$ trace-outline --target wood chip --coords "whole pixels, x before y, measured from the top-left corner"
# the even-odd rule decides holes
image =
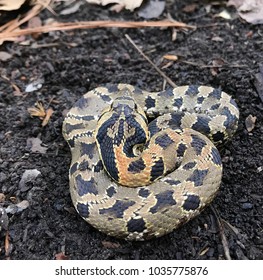
[[[256,120],[257,119],[256,116],[252,116],[251,113],[245,120],[245,125],[248,132],[250,132],[254,129]]]
[[[178,56],[170,54],[167,54],[163,56],[163,58],[168,60],[177,61],[178,60]]]
[[[43,127],[47,125],[51,116],[53,113],[54,112],[52,108],[50,108],[46,110],[46,115],[42,122],[41,126],[42,124],[42,128]]]

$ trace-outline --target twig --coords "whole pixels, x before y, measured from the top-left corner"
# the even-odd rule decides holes
[[[163,72],[151,61],[149,57],[144,54],[142,50],[138,47],[130,37],[129,35],[125,34],[125,36],[128,40],[139,53],[145,58],[158,73],[173,87],[177,87],[177,85]]]
[[[223,247],[225,256],[227,260],[231,260],[231,258],[228,244],[227,239],[224,232],[224,227],[221,221],[221,219],[216,209],[212,206],[210,206],[212,211],[215,216],[219,227],[219,231]]]
[[[196,66],[202,68],[228,68],[226,67],[231,68],[246,68],[249,66],[237,64],[232,64],[226,63],[222,65],[210,65],[202,64],[195,62],[184,60],[177,60],[180,62],[194,66]]]
[[[82,21],[84,22],[72,23],[74,22],[62,23],[54,23],[51,25],[39,26],[41,27],[28,28],[10,32],[10,30],[4,31],[0,34],[1,39],[20,36],[24,35],[28,35],[34,33],[46,33],[52,31],[63,31],[77,29],[101,28],[103,27],[106,28],[112,27],[121,28],[132,28],[155,27],[175,27],[193,29],[196,27],[179,22],[163,21],[150,21],[146,22],[140,21],[142,22],[136,21]],[[24,18],[22,21],[25,22]]]

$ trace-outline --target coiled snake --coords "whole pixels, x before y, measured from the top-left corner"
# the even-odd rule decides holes
[[[63,124],[63,136],[71,148],[72,160],[69,172],[70,192],[74,206],[82,218],[99,230],[107,234],[115,237],[141,241],[164,235],[196,216],[214,197],[221,183],[222,171],[222,165],[219,153],[212,141],[217,145],[222,143],[233,135],[237,128],[239,116],[239,112],[235,101],[226,93],[208,86],[183,86],[159,92],[147,92],[127,84],[118,84],[95,88],[84,95],[67,114]],[[148,129],[147,120],[152,120]]]

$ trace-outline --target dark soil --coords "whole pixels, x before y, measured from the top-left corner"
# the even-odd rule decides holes
[[[22,43],[5,43],[0,49],[12,54],[12,60],[0,63],[0,157],[0,193],[5,195],[0,206],[8,212],[9,226],[3,225],[0,234],[0,259],[52,259],[61,257],[61,251],[70,259],[226,259],[221,234],[226,234],[231,259],[263,259],[263,198],[262,194],[263,180],[263,105],[254,86],[254,77],[263,61],[263,26],[248,24],[237,17],[234,9],[226,8],[236,18],[229,21],[215,16],[226,7],[213,6],[208,13],[205,9],[205,3],[199,1],[194,12],[184,12],[183,8],[195,1],[169,1],[160,20],[169,12],[174,19],[193,25],[200,26],[194,31],[178,30],[176,40],[172,42],[172,29],[147,28],[137,29],[120,29],[116,28],[81,30],[44,34],[35,39],[29,36],[25,38]],[[199,84],[220,87],[234,97],[240,109],[240,123],[237,133],[221,152],[224,164],[223,180],[220,191],[212,204],[218,214],[223,226],[221,231],[215,213],[210,206],[196,218],[169,235],[147,242],[129,242],[109,237],[99,232],[84,221],[74,210],[71,201],[68,184],[68,170],[70,162],[70,151],[62,136],[61,127],[66,111],[87,91],[105,83],[129,83],[150,91],[161,90],[163,86],[163,79],[134,49],[125,38],[126,32],[159,67],[168,66],[162,70],[179,85],[190,84]],[[108,7],[105,8],[86,4],[77,13],[67,16],[58,16],[58,21],[97,20],[143,20],[134,12],[124,11],[118,14],[109,11]],[[53,108],[54,112],[46,126],[42,128],[40,119],[29,115],[27,109],[34,106],[36,101],[42,101],[45,108]],[[45,153],[33,152],[27,138],[38,137],[47,148]],[[25,170],[37,169],[41,174],[24,185],[19,183]],[[250,115],[257,116],[255,128],[249,133],[246,128],[245,119]],[[25,91],[27,85],[38,79],[43,79],[41,88],[32,92]],[[173,54],[179,57],[178,61],[167,65],[168,61],[161,59],[166,54]],[[13,206],[24,200],[28,201],[30,207],[23,209]],[[55,16],[45,10],[40,16],[44,20]],[[12,84],[20,88],[21,95],[17,94]],[[64,8],[58,6],[57,13]],[[221,67],[210,67],[215,64]]]

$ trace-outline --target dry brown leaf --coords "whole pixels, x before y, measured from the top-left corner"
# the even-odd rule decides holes
[[[127,9],[131,10],[132,11],[136,8],[137,8],[142,5],[143,0],[85,0],[89,3],[102,5],[104,6],[110,4],[115,4],[117,3],[122,5]]]
[[[51,8],[49,6],[51,0],[33,0],[29,1],[29,4],[33,6],[27,13],[21,16],[20,16],[13,20],[11,20],[2,26],[0,28],[0,35],[3,35],[4,40],[0,40],[0,46],[3,42],[8,41],[18,41],[17,36],[14,36],[10,33],[14,32],[18,32],[21,31],[19,27],[23,24],[25,23],[33,17],[37,15],[45,8],[49,9],[52,12]],[[20,1],[14,0],[16,1],[4,0],[0,0],[0,4],[4,4],[5,11],[8,6],[10,7],[10,3],[15,2],[20,2],[21,0]]]
[[[248,22],[254,24],[262,24],[263,22],[263,0],[229,0],[228,2],[228,6],[235,6],[237,9],[239,16]]]
[[[20,8],[22,4],[24,4],[26,0],[0,0],[0,10],[10,11],[19,9]]]
[[[31,107],[27,109],[28,113],[32,116],[35,116],[41,118],[39,119],[43,119],[46,115],[46,112],[43,106],[42,102],[40,102],[38,101],[35,105],[35,107]]]

